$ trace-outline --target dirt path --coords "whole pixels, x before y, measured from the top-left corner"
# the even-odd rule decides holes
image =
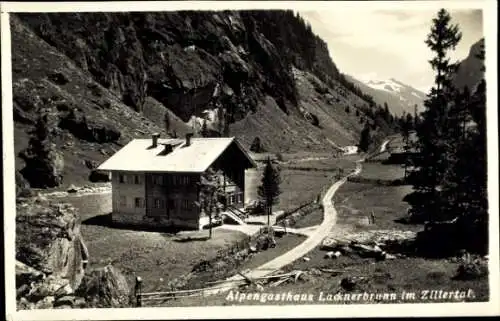
[[[287,165],[290,164],[305,162],[312,161],[316,161],[325,160],[329,158],[329,157],[324,156],[326,157],[309,157],[305,158],[295,159],[290,160],[281,162],[281,164]]]
[[[362,160],[357,162],[357,167],[354,171],[342,179],[333,184],[326,193],[322,201],[324,212],[324,218],[322,223],[314,228],[316,229],[308,233],[308,238],[298,246],[276,258],[247,273],[246,276],[250,278],[256,278],[266,276],[295,261],[309,252],[319,245],[326,236],[328,236],[330,231],[336,222],[337,214],[333,202],[333,197],[336,191],[346,182],[348,177],[360,174]],[[204,295],[211,295],[230,290],[239,284],[244,277],[237,275],[228,279],[229,282],[224,286],[210,289],[203,291]]]

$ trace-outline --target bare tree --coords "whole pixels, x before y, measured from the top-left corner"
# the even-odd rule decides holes
[[[209,218],[209,238],[211,238],[212,234],[213,216],[220,214],[220,210],[223,204],[219,201],[225,196],[225,193],[223,187],[220,181],[221,173],[210,168],[202,174],[199,184],[199,200],[196,204]]]

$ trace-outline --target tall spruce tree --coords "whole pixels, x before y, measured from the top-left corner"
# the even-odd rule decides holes
[[[279,199],[279,195],[281,194],[280,185],[281,181],[279,168],[273,166],[271,159],[268,156],[266,163],[263,173],[261,184],[258,188],[258,195],[260,199],[264,202],[266,208],[266,212],[268,219],[268,227],[270,224],[270,216],[272,212],[272,205],[277,203]]]
[[[487,187],[487,144],[486,121],[486,83],[484,78],[477,86],[473,94],[466,88],[457,95],[453,109],[453,121],[450,127],[450,148],[448,152],[453,162],[447,174],[443,187],[443,192],[447,205],[442,209],[451,218],[458,218],[457,222],[460,233],[460,247],[475,251],[486,253],[488,249],[488,210]],[[482,61],[484,60],[484,51],[476,57]],[[482,68],[484,72],[484,62]]]
[[[366,152],[367,152],[372,142],[372,140],[370,132],[370,125],[367,123],[366,123],[361,133],[360,140],[358,146],[361,151]]]
[[[422,114],[422,120],[417,129],[418,140],[417,145],[420,155],[414,161],[417,170],[413,188],[422,196],[417,204],[414,204],[413,213],[421,214],[423,219],[432,221],[440,220],[440,190],[445,173],[449,167],[450,163],[448,159],[447,133],[449,116],[449,106],[455,92],[451,80],[458,67],[458,63],[451,63],[448,57],[449,51],[454,50],[461,39],[461,34],[457,25],[451,25],[451,16],[445,9],[441,9],[433,20],[433,24],[425,42],[435,55],[429,62],[432,68],[436,72],[435,83],[424,104],[426,109]]]

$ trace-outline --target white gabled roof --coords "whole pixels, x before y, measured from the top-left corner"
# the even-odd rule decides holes
[[[191,138],[191,144],[187,147],[184,139],[158,139],[158,143],[156,148],[152,148],[152,139],[135,139],[131,141],[98,167],[98,170],[111,171],[162,172],[194,172],[199,173],[203,172],[234,142],[253,166],[256,166],[255,162],[251,159],[234,137],[228,138]],[[166,155],[160,155],[165,148],[164,144],[170,144],[175,145],[172,152]]]

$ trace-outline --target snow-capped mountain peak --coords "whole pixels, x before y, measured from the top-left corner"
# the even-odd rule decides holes
[[[408,96],[412,96],[418,99],[425,99],[425,94],[422,92],[393,78],[386,80],[368,80],[364,81],[365,84],[373,89],[385,91],[395,95],[399,96],[402,101],[410,100]]]
[[[361,90],[372,96],[379,106],[387,103],[391,112],[397,115],[400,115],[404,112],[414,112],[414,106],[417,105],[418,110],[422,110],[423,106],[423,102],[426,98],[426,94],[423,92],[394,78],[390,78],[385,80],[377,80],[375,75],[366,75],[360,80],[356,80],[360,85]],[[351,79],[355,79],[352,76]]]
[[[365,82],[365,84],[375,89],[382,90],[394,93],[400,92],[405,86],[405,85],[391,78],[392,79],[384,80],[369,80]]]

